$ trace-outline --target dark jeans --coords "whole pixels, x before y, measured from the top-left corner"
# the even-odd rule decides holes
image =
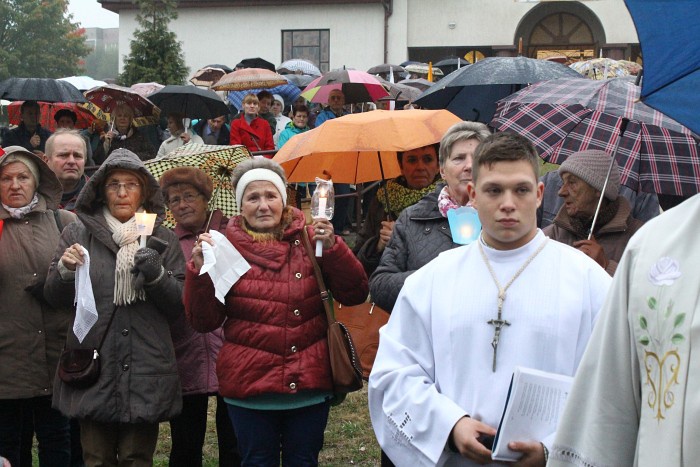
[[[170,467],[202,467],[202,452],[207,422],[208,394],[183,395],[183,406],[181,414],[170,421],[172,445],[169,461]],[[217,396],[216,421],[220,467],[237,467],[241,465],[235,433],[230,419],[227,412],[227,405],[220,396]]]
[[[283,467],[314,467],[318,465],[318,454],[323,446],[324,432],[328,419],[330,402],[290,410],[257,410],[228,405],[228,409],[238,440],[243,466],[268,467],[278,467],[280,463],[280,450]]]
[[[335,201],[334,212],[332,220],[333,227],[336,234],[340,235],[342,231],[351,227],[351,223],[350,216],[352,212],[352,205],[354,202],[354,198],[350,197],[346,197],[344,198],[336,198]],[[341,195],[349,194],[353,192],[352,188],[347,184],[334,184],[334,191],[335,195]]]
[[[68,467],[70,463],[70,439],[69,420],[51,407],[51,396],[42,396],[28,399],[0,400],[0,455],[8,459],[13,466],[22,466],[22,457],[20,452],[22,429],[22,420],[27,413],[31,413],[38,443],[39,464],[43,467]]]

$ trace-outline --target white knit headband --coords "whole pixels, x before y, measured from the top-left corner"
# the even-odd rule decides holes
[[[255,168],[246,172],[238,181],[235,194],[236,196],[236,201],[239,212],[241,211],[242,200],[245,189],[249,183],[256,181],[267,181],[272,183],[278,189],[283,201],[283,205],[287,205],[287,194],[286,187],[281,177],[275,172],[269,169],[261,168]]]

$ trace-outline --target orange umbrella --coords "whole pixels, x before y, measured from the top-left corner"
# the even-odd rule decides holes
[[[401,175],[396,153],[440,142],[445,131],[462,120],[447,110],[414,110],[391,111],[379,110],[364,113],[348,115],[326,121],[320,127],[294,136],[279,150],[273,159],[283,166],[289,182],[312,182],[325,171],[331,175],[335,183],[348,183],[353,184],[393,178]]]

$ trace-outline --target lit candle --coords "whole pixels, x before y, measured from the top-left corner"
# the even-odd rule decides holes
[[[153,213],[142,212],[138,212],[135,214],[136,220],[136,226],[137,232],[140,236],[140,248],[145,248],[146,246],[147,236],[152,234],[157,214]]]

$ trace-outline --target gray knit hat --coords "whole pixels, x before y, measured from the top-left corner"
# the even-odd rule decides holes
[[[587,150],[585,151],[575,152],[562,163],[558,171],[561,176],[564,173],[570,173],[581,179],[598,191],[602,192],[606,175],[611,163],[611,157],[606,152],[599,150]],[[604,196],[612,201],[617,199],[620,186],[620,179],[619,170],[616,162],[612,168],[607,186],[605,190]]]

